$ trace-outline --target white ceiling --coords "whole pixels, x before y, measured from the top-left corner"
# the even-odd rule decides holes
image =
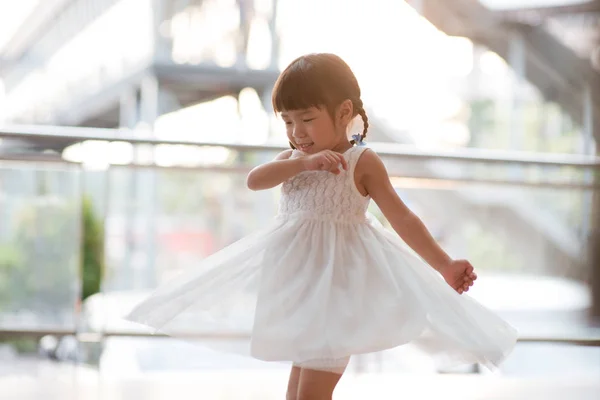
[[[0,54],[4,47],[24,21],[35,8],[38,4],[40,0],[0,0]]]

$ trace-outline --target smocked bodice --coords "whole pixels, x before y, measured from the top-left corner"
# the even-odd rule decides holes
[[[288,216],[296,214],[321,219],[332,219],[346,221],[364,220],[370,198],[362,195],[355,186],[354,177],[354,170],[360,156],[367,147],[352,147],[343,154],[348,164],[348,170],[342,171],[338,176],[327,171],[311,171],[303,172],[291,178],[283,183],[279,207],[279,215]],[[294,158],[304,156],[302,152],[294,150],[291,157]]]

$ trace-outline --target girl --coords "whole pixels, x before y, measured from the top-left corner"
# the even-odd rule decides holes
[[[296,59],[281,74],[273,90],[273,106],[285,122],[291,149],[281,153],[273,161],[252,169],[246,182],[251,190],[264,190],[283,184],[278,216],[268,227],[229,246],[202,261],[198,267],[169,282],[136,308],[128,318],[166,332],[173,331],[178,320],[192,321],[198,329],[205,320],[237,323],[244,319],[251,320],[252,336],[249,353],[260,360],[293,362],[288,385],[287,400],[329,400],[352,355],[380,351],[411,342],[446,360],[497,366],[507,355],[516,343],[517,333],[512,327],[470,298],[460,295],[470,289],[477,277],[468,260],[452,260],[439,246],[418,217],[409,210],[397,195],[377,154],[363,145],[368,123],[357,81],[349,66],[333,54],[311,54]],[[385,230],[367,218],[366,211],[371,198],[377,204],[398,235]],[[356,116],[362,117],[364,129],[349,142],[347,128]]]

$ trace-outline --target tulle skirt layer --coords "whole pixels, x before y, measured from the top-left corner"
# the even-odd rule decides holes
[[[302,214],[277,217],[267,228],[246,237],[199,262],[198,266],[180,275],[158,289],[128,315],[127,319],[138,322],[175,337],[191,331],[214,329],[239,331],[246,329],[252,333],[249,348],[229,348],[222,344],[218,349],[246,354],[260,360],[290,362],[315,369],[336,370],[346,365],[349,356],[385,350],[408,343],[415,344],[445,364],[479,363],[492,368],[502,362],[515,345],[517,333],[513,327],[467,295],[459,295],[438,274],[411,251],[402,240],[373,221],[358,217],[354,220],[317,219]]]

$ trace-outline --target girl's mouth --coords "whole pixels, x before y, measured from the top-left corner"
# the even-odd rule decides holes
[[[298,149],[302,151],[306,151],[308,150],[312,147],[314,143],[305,143],[301,144],[297,144]]]

